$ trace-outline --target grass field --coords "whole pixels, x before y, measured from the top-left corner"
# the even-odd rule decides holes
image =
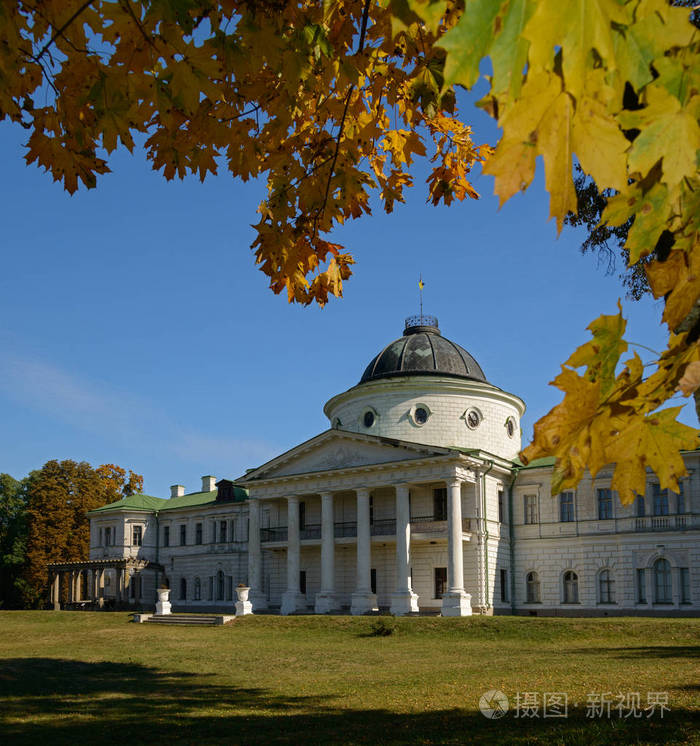
[[[554,619],[534,618],[398,619],[393,635],[379,638],[370,634],[374,618],[330,617],[247,617],[221,628],[183,628],[130,624],[128,614],[75,612],[0,612],[0,743],[163,743],[482,743],[551,744],[700,743],[700,619]],[[516,693],[566,692],[569,710],[566,718],[515,718]],[[649,692],[668,692],[668,712],[621,719],[615,695],[639,692],[643,709]],[[510,700],[511,710],[501,719],[486,719],[477,708],[480,695],[491,689],[502,690]],[[588,694],[607,694],[612,701],[611,717],[587,717]]]

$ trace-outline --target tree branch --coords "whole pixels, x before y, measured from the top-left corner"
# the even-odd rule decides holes
[[[320,216],[322,216],[328,201],[332,178],[333,177],[338,156],[351,96],[355,86],[351,85],[346,95],[344,108],[340,123],[336,141],[336,146],[327,180],[324,198],[321,206],[314,217],[314,225],[313,230],[314,236],[317,232],[317,223]],[[371,0],[365,0],[361,24],[360,37],[358,46],[357,55],[363,51],[369,11]]]
[[[77,18],[85,10],[92,4],[93,0],[86,0],[60,28],[56,29],[53,35],[40,51],[35,58],[37,62],[48,50],[53,44],[59,36],[62,36],[64,32]]]

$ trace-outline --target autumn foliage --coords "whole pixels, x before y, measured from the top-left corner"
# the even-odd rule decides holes
[[[215,173],[223,165],[241,180],[264,176],[269,194],[260,207],[253,250],[275,293],[285,290],[290,301],[325,304],[331,294],[338,296],[351,273],[352,255],[329,238],[334,226],[369,213],[372,190],[389,212],[412,184],[410,165],[418,157],[431,159],[427,198],[435,204],[477,196],[468,178],[475,163],[494,178],[501,203],[530,186],[541,156],[551,211],[559,229],[577,205],[572,173],[576,161],[601,191],[612,193],[601,220],[611,227],[631,224],[625,246],[631,263],[652,256],[645,267],[653,295],[664,300],[670,342],[651,371],[635,356],[624,360],[623,316],[602,317],[590,325],[593,340],[571,356],[554,382],[565,394],[562,403],[536,425],[534,442],[521,454],[525,463],[544,454],[557,456],[555,490],[575,485],[586,467],[595,473],[602,463],[618,461],[615,484],[626,503],[644,486],[647,465],[658,472],[662,486],[677,490],[678,450],[698,446],[697,431],[676,423],[677,408],[658,409],[678,392],[687,397],[699,388],[700,293],[700,37],[685,8],[663,0],[304,0],[298,2],[237,0],[46,0],[42,3],[6,2],[0,6],[0,113],[28,130],[27,162],[42,165],[71,192],[108,171],[107,158],[120,144],[131,150],[141,141],[153,166],[168,178]],[[483,74],[484,60],[490,62],[489,90],[479,105],[496,119],[504,134],[494,148],[474,143],[456,108],[455,85],[470,89]]]
[[[89,555],[89,521],[86,515],[88,511],[120,499],[131,489],[142,485],[143,478],[130,470],[128,480],[124,469],[114,465],[103,465],[95,469],[85,462],[48,461],[40,470],[32,472],[27,478],[25,487],[27,535],[26,557],[22,574],[24,602],[33,606],[43,598],[46,588],[48,563],[87,560]]]

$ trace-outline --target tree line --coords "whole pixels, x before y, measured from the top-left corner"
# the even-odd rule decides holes
[[[47,567],[50,562],[79,561],[89,559],[89,528],[88,511],[141,491],[143,484],[143,476],[113,464],[106,464],[95,467],[86,462],[51,460],[19,480],[6,473],[0,473],[0,608],[38,608],[46,601]]]

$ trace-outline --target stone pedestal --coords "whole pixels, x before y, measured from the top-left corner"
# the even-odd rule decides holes
[[[390,613],[396,616],[400,616],[410,613],[416,613],[419,611],[418,600],[418,595],[411,591],[406,592],[396,592],[392,594],[391,599]]]
[[[157,590],[158,600],[156,604],[156,615],[167,615],[171,614],[171,604],[169,601],[170,589],[161,589],[163,588]]]
[[[469,616],[472,614],[471,601],[471,595],[461,591],[454,591],[443,594],[441,616],[445,617],[452,616]]]
[[[235,605],[236,616],[241,616],[253,613],[252,603],[248,600],[250,588],[248,587],[239,587],[236,589],[237,593],[238,599]]]
[[[376,594],[361,592],[356,592],[352,594],[351,607],[351,615],[362,615],[378,610]]]
[[[336,598],[334,593],[320,592],[316,594],[314,612],[317,614],[327,614],[339,609]]]

